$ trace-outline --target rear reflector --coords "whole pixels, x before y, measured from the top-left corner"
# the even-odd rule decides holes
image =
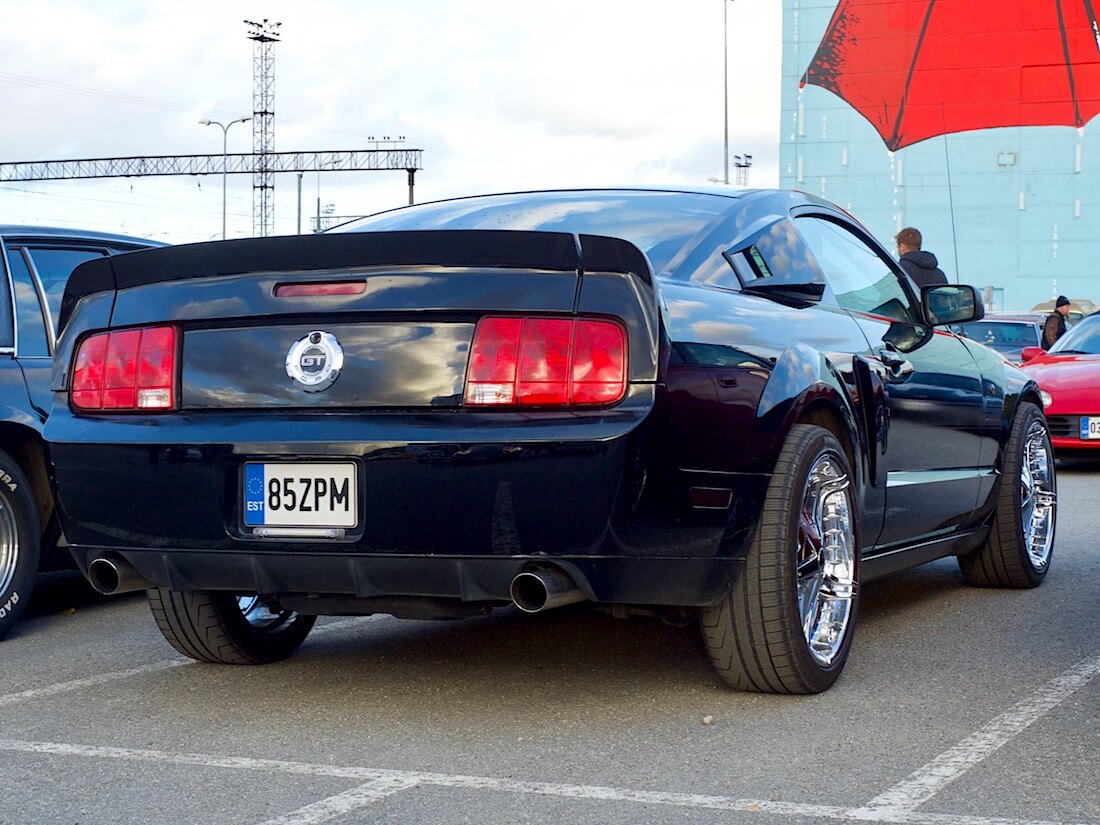
[[[476,406],[547,406],[556,407],[602,405],[618,402],[626,391],[626,333],[618,323],[596,319],[484,317],[478,323],[471,348],[465,388],[465,404]]]
[[[165,326],[125,330],[92,335],[81,343],[75,359],[71,384],[71,400],[73,407],[83,410],[169,410],[175,407],[176,327]]]
[[[276,297],[308,297],[342,295],[362,295],[366,290],[366,280],[353,280],[355,281],[317,282],[286,284],[277,284],[274,293]]]

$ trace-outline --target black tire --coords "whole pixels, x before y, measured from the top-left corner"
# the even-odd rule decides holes
[[[148,600],[158,627],[168,642],[182,654],[202,662],[241,665],[265,664],[285,659],[297,650],[311,630],[316,618],[284,610],[275,604],[257,596],[239,597],[235,594],[217,591],[180,591],[158,588],[147,590]]]
[[[26,477],[19,466],[6,452],[0,451],[0,638],[10,631],[22,615],[30,600],[39,568],[40,554],[40,536],[38,511]]]
[[[1006,446],[996,497],[994,519],[988,540],[978,551],[957,557],[965,580],[972,585],[1020,588],[1035,587],[1043,581],[1049,568],[1053,553],[1057,510],[1055,464],[1046,421],[1041,409],[1032,402],[1022,401],[1015,414]],[[1045,509],[1048,515],[1038,522],[1032,521],[1032,515]]]
[[[858,518],[851,466],[840,443],[828,430],[815,425],[800,424],[793,427],[781,450],[742,573],[732,584],[728,596],[702,611],[701,626],[708,654],[725,683],[739,690],[791,694],[818,693],[830,687],[840,675],[849,653],[858,611]],[[845,559],[842,577],[827,580],[821,560],[827,551]],[[821,530],[826,519],[809,523],[802,518],[808,502],[821,502],[832,530]],[[825,645],[817,630],[826,631],[825,623],[834,609],[841,620],[834,638]],[[801,603],[805,603],[815,642],[803,625]],[[826,549],[826,535],[831,535],[837,543]]]

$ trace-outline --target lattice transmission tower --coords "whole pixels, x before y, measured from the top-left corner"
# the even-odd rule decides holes
[[[253,173],[253,236],[264,237],[272,234],[274,219],[274,172],[269,161],[270,156],[274,151],[274,58],[273,47],[280,39],[279,30],[281,23],[264,19],[260,22],[244,20],[248,28],[247,38],[254,42],[253,61],[254,76],[253,95],[253,154],[257,160]]]

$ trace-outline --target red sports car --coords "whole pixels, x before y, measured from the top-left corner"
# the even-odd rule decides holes
[[[1053,447],[1057,450],[1080,449],[1100,450],[1100,315],[1091,315],[1075,325],[1046,352],[1037,347],[1026,347],[1021,354],[1025,361],[1023,368],[1040,386]]]

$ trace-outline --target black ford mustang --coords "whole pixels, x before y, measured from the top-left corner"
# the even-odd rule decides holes
[[[532,612],[578,601],[698,613],[708,651],[724,680],[738,689],[795,693],[822,691],[836,680],[849,654],[863,581],[952,554],[974,584],[1031,588],[1046,576],[1053,549],[1056,507],[1054,463],[1037,385],[992,353],[945,330],[982,314],[972,287],[936,286],[915,295],[896,264],[862,226],[832,205],[800,193],[624,189],[508,194],[411,206],[363,219],[327,235],[218,242],[143,252],[83,264],[66,288],[48,437],[63,528],[79,565],[104,593],[145,587],[159,628],[178,651],[205,662],[256,663],[282,659],[301,645],[317,615],[386,613],[411,618],[462,617],[510,603]]]

